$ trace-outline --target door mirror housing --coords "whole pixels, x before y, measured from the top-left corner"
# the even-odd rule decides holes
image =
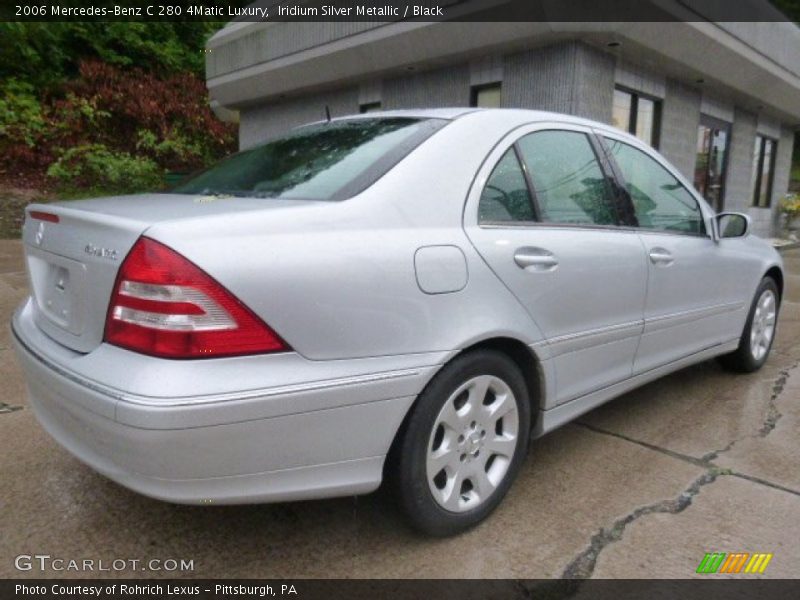
[[[751,220],[749,216],[742,213],[730,212],[726,212],[716,215],[715,222],[718,235],[718,239],[746,237],[750,233],[751,225]]]

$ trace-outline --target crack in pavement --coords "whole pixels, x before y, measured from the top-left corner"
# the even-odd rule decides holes
[[[776,403],[777,399],[781,396],[788,380],[791,375],[791,371],[797,368],[800,363],[800,361],[796,361],[792,366],[780,372],[778,377],[773,385],[772,393],[767,405],[767,414],[762,427],[759,431],[759,436],[763,438],[767,436],[776,426],[778,420],[782,417],[782,413],[778,409]]]
[[[573,424],[599,434],[606,435],[639,445],[646,448],[689,463],[705,468],[712,466],[705,456],[699,459],[695,457],[678,452],[625,435],[598,427],[582,421],[578,421]]]
[[[749,434],[733,440],[724,447],[706,454],[700,459],[704,462],[710,462],[716,459],[720,455],[729,451],[739,442],[749,438],[764,438],[768,435],[775,429],[778,420],[782,417],[782,413],[778,410],[776,402],[783,392],[792,371],[800,365],[800,361],[796,360],[792,365],[780,371],[776,380],[774,381],[770,397],[767,402],[766,415],[761,426],[756,434]]]
[[[712,462],[722,454],[729,451],[736,443],[750,437],[764,438],[773,431],[782,414],[777,407],[777,401],[783,392],[792,371],[800,365],[800,361],[796,361],[793,365],[780,371],[773,384],[771,394],[767,404],[767,412],[762,425],[756,434],[751,434],[734,439],[724,448],[710,452],[698,458],[665,448],[615,432],[603,429],[582,421],[574,424],[599,434],[612,436],[702,468],[706,471],[675,499],[661,501],[638,508],[625,516],[615,521],[611,528],[602,528],[592,536],[588,547],[580,553],[566,566],[561,575],[561,579],[588,579],[593,575],[599,555],[608,545],[621,539],[627,526],[641,517],[656,513],[677,514],[688,508],[703,486],[712,484],[721,476],[731,476],[799,496],[800,492],[780,485],[761,478],[718,467]]]
[[[21,410],[24,408],[22,406],[10,405],[0,402],[0,414],[9,413]]]
[[[560,577],[568,579],[587,579],[591,577],[594,571],[599,555],[609,544],[620,540],[627,526],[643,516],[656,513],[678,514],[690,506],[695,496],[700,492],[701,488],[714,482],[720,474],[713,470],[708,470],[697,478],[690,486],[675,499],[662,501],[638,508],[624,517],[615,521],[611,528],[603,528],[591,538],[589,547],[576,556],[567,566]]]
[[[675,459],[683,461],[708,470],[716,470],[718,474],[736,477],[795,495],[800,496],[800,491],[754,476],[741,473],[728,468],[721,467],[712,462],[711,456],[715,457],[727,450],[732,444],[722,450],[698,458],[671,450],[621,434],[607,430],[582,422],[576,422],[575,424],[598,434],[611,436],[646,448],[658,452]]]
[[[800,497],[800,491],[792,489],[765,479],[750,475],[731,470],[727,470],[728,472],[721,473],[723,474],[738,478],[784,492]]]

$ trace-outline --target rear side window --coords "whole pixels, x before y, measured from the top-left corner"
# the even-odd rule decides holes
[[[270,198],[324,200],[340,200],[354,195],[366,189],[423,141],[448,122],[440,119],[388,118],[364,118],[318,124],[299,128],[287,135],[252,149],[230,156],[174,189],[173,193],[196,194],[218,194]]]
[[[650,156],[634,147],[616,140],[606,139],[609,148],[621,171],[632,202],[638,226],[642,228],[689,234],[703,234],[705,230],[701,211],[695,198],[670,172]]]
[[[570,131],[549,130],[532,133],[520,139],[518,143],[522,157],[528,167],[533,185],[534,197],[540,212],[540,219],[545,222],[573,224],[616,225],[618,221],[616,208],[605,176],[598,162],[597,157],[586,134]]]
[[[479,223],[522,221],[534,221],[534,214],[531,199],[523,171],[513,148],[511,148],[503,156],[493,170],[482,192],[479,204]]]

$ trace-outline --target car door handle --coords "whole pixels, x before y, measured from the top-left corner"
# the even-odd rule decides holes
[[[652,264],[657,265],[670,266],[674,261],[674,257],[670,252],[663,248],[654,248],[649,251],[649,257]]]
[[[555,269],[559,264],[557,258],[550,252],[542,248],[530,247],[523,247],[516,250],[514,257],[515,263],[521,268],[527,271],[550,271]]]

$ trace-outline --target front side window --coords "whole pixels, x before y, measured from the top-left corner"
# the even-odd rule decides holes
[[[531,199],[525,177],[515,151],[512,147],[503,156],[493,170],[483,190],[479,203],[479,223],[497,223],[519,221],[534,221],[534,214]]]
[[[633,205],[635,215],[639,227],[678,233],[703,234],[705,230],[701,210],[694,196],[664,167],[654,159],[637,148],[616,140],[606,139],[609,148],[620,169]]]
[[[654,148],[658,148],[660,123],[661,104],[659,100],[618,87],[614,92],[612,108],[612,125],[634,135]]]
[[[196,194],[216,194],[268,198],[322,200],[339,200],[363,191],[423,141],[444,125],[448,121],[438,119],[391,118],[365,118],[322,123],[299,128],[285,136],[252,149],[232,155],[175,188],[173,193]]]
[[[540,213],[540,219],[545,222],[572,224],[618,225],[617,212],[606,179],[587,135],[581,132],[549,130],[530,134],[520,139],[518,143],[522,157],[528,168],[533,186],[534,198]]]
[[[752,181],[753,191],[752,189],[753,206],[757,207],[766,208],[770,208],[774,175],[777,144],[775,140],[759,135],[757,135],[755,141]]]

